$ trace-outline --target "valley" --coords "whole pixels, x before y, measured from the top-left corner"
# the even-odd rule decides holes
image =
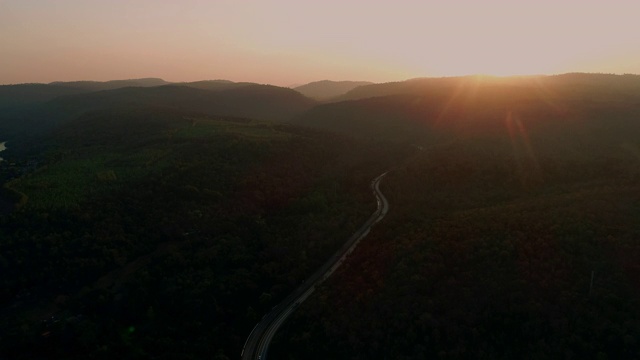
[[[236,358],[250,343],[249,358],[362,359],[467,358],[514,359],[526,352],[532,358],[637,358],[640,333],[639,211],[640,197],[640,78],[636,75],[566,74],[551,76],[499,78],[480,76],[413,79],[394,83],[318,82],[334,95],[319,101],[289,88],[222,80],[175,83],[155,79],[0,86],[0,129],[9,146],[4,151],[0,221],[0,353],[3,358]]]

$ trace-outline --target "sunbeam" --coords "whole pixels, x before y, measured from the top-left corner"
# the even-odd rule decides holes
[[[538,159],[530,141],[528,133],[520,118],[511,111],[508,111],[504,121],[509,135],[514,157],[517,167],[517,171],[520,176],[520,180],[523,185],[535,183],[542,181],[542,174]]]

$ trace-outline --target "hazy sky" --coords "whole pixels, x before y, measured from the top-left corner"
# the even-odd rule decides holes
[[[511,1],[476,0],[470,1],[381,1],[227,0],[0,0],[0,84],[84,79],[99,80],[151,77],[160,77],[170,81],[186,81],[206,79],[225,79],[287,85],[324,79],[386,81],[426,76],[443,76],[481,73],[498,75],[579,72],[640,73],[640,0],[618,1],[565,0]]]

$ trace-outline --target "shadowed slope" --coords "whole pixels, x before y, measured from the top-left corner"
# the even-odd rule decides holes
[[[318,100],[329,100],[344,94],[360,86],[373,84],[371,82],[361,81],[336,81],[324,80],[322,81],[313,82],[293,88],[297,91],[310,98]]]

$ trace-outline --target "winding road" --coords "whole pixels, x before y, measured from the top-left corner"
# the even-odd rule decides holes
[[[377,209],[370,217],[328,261],[321,267],[298,288],[268,313],[262,319],[253,329],[245,342],[241,355],[242,360],[266,360],[270,343],[278,329],[295,309],[315,291],[316,286],[326,279],[339,267],[358,244],[369,232],[373,226],[387,214],[389,207],[388,201],[381,192],[379,188],[380,181],[387,173],[386,171],[371,182],[371,187],[377,199]]]

